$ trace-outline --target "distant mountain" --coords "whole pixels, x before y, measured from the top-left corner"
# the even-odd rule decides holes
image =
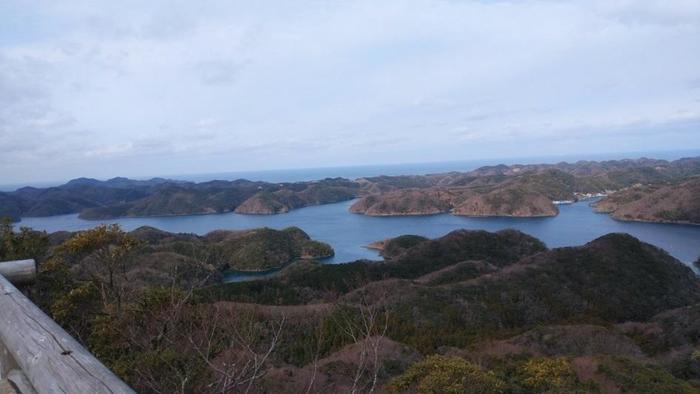
[[[309,182],[287,183],[272,183],[243,180],[194,183],[156,178],[148,180],[132,180],[125,178],[115,178],[105,181],[86,178],[78,178],[58,187],[44,188],[25,187],[12,192],[0,193],[0,217],[7,216],[16,220],[23,216],[48,216],[75,213],[80,213],[80,218],[100,220],[123,217],[162,216],[232,212],[241,205],[239,213],[260,214],[279,213],[306,206],[353,199],[359,190],[358,183],[339,178]],[[260,198],[269,195],[267,199]]]
[[[700,174],[700,157],[671,161],[648,159],[548,164],[487,166],[472,171],[410,176],[381,176],[356,179],[330,178],[317,181],[288,183],[257,182],[246,180],[223,181],[219,180],[197,183],[156,178],[145,180],[118,178],[103,181],[87,178],[74,179],[61,186],[45,188],[24,187],[13,192],[0,193],[0,217],[7,216],[16,220],[23,216],[45,216],[79,213],[81,218],[100,220],[123,217],[165,216],[235,212],[245,214],[276,214],[307,206],[339,202],[360,197],[350,208],[351,212],[376,216],[399,215],[420,215],[450,212],[457,215],[474,216],[511,216],[524,217],[553,216],[559,212],[554,202],[575,200],[582,196],[613,191],[639,184],[665,183]],[[687,200],[692,194],[683,194]]]

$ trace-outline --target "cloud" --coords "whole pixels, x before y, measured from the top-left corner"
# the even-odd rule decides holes
[[[231,170],[406,161],[452,160],[513,155],[511,145],[529,146],[534,156],[560,152],[569,143],[580,147],[582,134],[598,143],[584,146],[592,154],[625,138],[639,148],[656,149],[660,136],[667,135],[664,147],[683,148],[700,132],[692,127],[666,127],[700,116],[700,40],[700,4],[694,0],[490,1],[407,0],[335,2],[312,0],[297,2],[212,1],[40,2],[30,8],[19,1],[0,4],[0,13],[7,20],[23,21],[0,25],[0,183],[83,175],[99,176],[188,173],[195,167],[211,172]],[[51,164],[39,159],[49,153]]]
[[[212,61],[206,61],[198,63],[195,67],[196,72],[197,72],[202,83],[206,85],[211,85],[218,86],[227,85],[235,81],[236,74],[243,66],[242,64],[238,64],[225,60],[214,60]]]

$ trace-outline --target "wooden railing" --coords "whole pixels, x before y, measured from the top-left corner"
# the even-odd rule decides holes
[[[33,259],[0,263],[0,385],[9,384],[20,394],[39,393],[134,393],[131,389],[56,323],[17,289],[13,284],[25,284],[33,280],[36,274],[36,266]]]

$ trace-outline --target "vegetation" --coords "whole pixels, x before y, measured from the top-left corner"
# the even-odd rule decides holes
[[[264,264],[329,251],[322,245],[317,245],[299,228],[237,232],[217,231],[204,236],[173,234],[146,227],[127,233],[115,226],[101,226],[78,234],[48,235],[25,229],[15,233],[7,223],[1,232],[2,258],[36,257],[40,261],[38,281],[25,289],[33,300],[139,392],[415,392],[422,393],[465,392],[523,393],[555,392],[696,392],[700,319],[700,281],[688,268],[662,251],[626,235],[610,234],[583,246],[548,250],[539,240],[513,230],[494,232],[459,230],[433,240],[408,235],[386,242],[388,261],[326,265],[306,260],[287,266],[274,278],[251,282],[220,284],[221,270],[229,268],[232,258]]]
[[[459,357],[449,357],[433,355],[420,362],[413,365],[403,374],[393,380],[389,386],[388,391],[393,393],[414,392],[422,394],[435,393],[448,393],[452,394],[465,393],[505,393],[505,383],[496,376],[493,372],[485,371],[479,367]]]
[[[391,239],[385,242],[381,250],[381,254],[383,258],[389,259],[397,257],[401,255],[405,251],[423,242],[428,241],[428,239],[424,237],[415,235],[403,235],[398,237]]]
[[[630,191],[621,192],[601,203],[599,209],[606,212],[617,211],[613,215],[618,219],[678,222],[696,222],[700,209],[697,205],[697,177],[700,173],[700,159],[696,157],[671,162],[647,159],[593,162],[500,166],[483,167],[466,173],[433,174],[420,177],[380,177],[363,179],[362,189],[369,193],[350,207],[352,212],[378,216],[411,214],[415,215],[448,212],[458,215],[475,216],[517,216],[524,217],[555,216],[559,210],[551,202],[564,200],[572,201],[582,194],[602,193],[633,187]]]
[[[493,364],[489,370],[460,357],[454,356],[431,355],[424,360],[414,364],[405,372],[392,380],[388,387],[388,392],[399,393],[553,393],[600,393],[599,385],[591,381],[582,382],[578,377],[569,359],[562,357],[509,358]]]
[[[685,223],[700,223],[700,201],[697,197],[700,193],[700,175],[684,179],[660,183],[634,186],[617,192],[596,203],[596,209],[601,212],[610,213],[615,219],[660,222]]]
[[[224,261],[224,268],[245,271],[262,271],[280,268],[293,261],[301,258],[310,259],[331,257],[334,253],[329,244],[311,240],[308,235],[298,228],[292,227],[281,231],[265,228],[243,232],[223,233],[215,233],[208,236],[208,240],[214,242],[214,248]]]
[[[14,232],[11,219],[7,217],[5,218],[0,218],[0,261],[5,260],[12,260],[32,258],[38,261],[41,261],[48,249],[49,243],[47,234],[44,232],[37,232],[25,227],[19,229],[19,232]]]
[[[421,176],[385,176],[364,178],[354,181],[341,178],[331,178],[315,181],[278,184],[243,180],[194,183],[156,178],[144,181],[116,178],[105,181],[81,178],[56,187],[44,188],[25,187],[12,192],[0,192],[0,215],[16,220],[23,216],[47,216],[79,212],[81,218],[100,220],[112,218],[223,213],[235,211],[246,214],[276,214],[307,206],[337,202],[362,197],[351,208],[352,212],[373,215],[415,215],[451,212],[462,215],[489,216],[549,216],[558,214],[552,200],[574,200],[577,193],[596,193],[627,188],[637,184],[652,185],[649,190],[663,189],[666,184],[688,178],[690,182],[700,174],[700,157],[671,161],[646,159],[593,162],[499,166],[483,167],[469,172],[436,174]],[[644,198],[628,212],[622,212],[619,217],[629,220],[695,221],[698,210],[692,197],[697,194],[697,186],[677,186],[673,187],[690,190],[680,195],[667,195],[664,199]],[[644,212],[641,218],[634,217],[641,208]]]
[[[156,178],[145,181],[116,178],[105,181],[79,178],[60,186],[42,189],[30,187],[21,188],[13,192],[0,192],[0,216],[6,216],[16,220],[22,216],[47,216],[72,213],[79,213],[83,219],[101,220],[118,217],[163,216],[230,212],[242,205],[250,208],[238,210],[244,213],[275,213],[306,206],[346,200],[356,197],[359,187],[356,183],[339,178],[328,179],[312,182],[287,183],[279,184],[243,180],[194,183]],[[281,204],[271,212],[267,204],[259,205],[253,204],[259,194],[273,196],[268,200],[269,204]]]
[[[689,384],[689,383],[676,378],[668,372],[659,367],[620,357],[607,357],[602,359],[598,367],[599,371],[618,385],[623,392],[646,393],[699,393],[700,389]]]
[[[518,374],[522,385],[530,391],[537,392],[572,392],[581,387],[576,375],[569,361],[564,358],[532,358],[522,364],[518,370]]]

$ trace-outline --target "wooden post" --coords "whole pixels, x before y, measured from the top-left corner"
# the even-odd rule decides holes
[[[131,389],[74,339],[19,291],[6,279],[0,274],[0,343],[6,350],[33,389],[39,394],[48,393],[92,393],[96,394],[107,393],[135,393]]]
[[[36,262],[32,259],[27,260],[20,260],[0,262],[0,274],[14,284],[19,285],[31,283],[36,279]]]

